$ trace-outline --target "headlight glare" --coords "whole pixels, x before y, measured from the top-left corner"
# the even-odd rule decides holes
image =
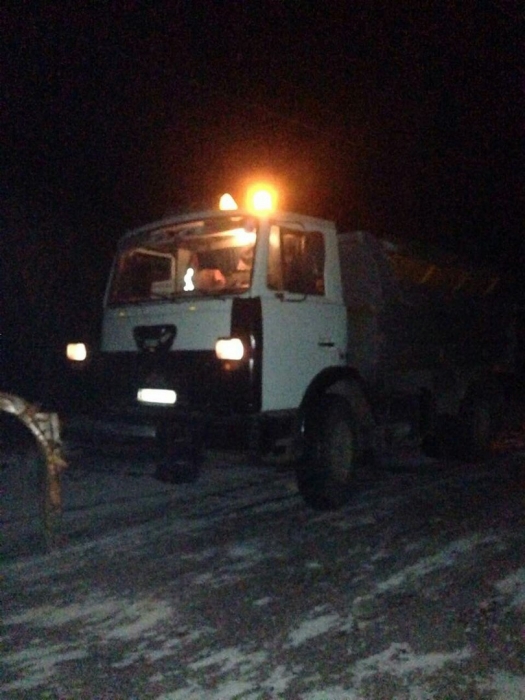
[[[67,359],[73,362],[84,362],[87,358],[87,346],[83,343],[68,343],[66,349],[66,353]]]
[[[240,338],[221,338],[216,341],[215,349],[217,357],[221,360],[240,361],[244,356],[244,346]]]

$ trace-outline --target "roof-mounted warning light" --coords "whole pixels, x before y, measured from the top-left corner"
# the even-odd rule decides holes
[[[219,205],[219,210],[223,211],[237,210],[237,204],[232,196],[228,193],[224,193],[220,198]]]
[[[263,214],[274,211],[276,207],[277,195],[276,190],[266,185],[256,185],[249,188],[246,197],[246,207],[250,212]],[[236,201],[229,193],[225,193],[220,197],[219,204],[220,211],[232,211],[238,208]]]
[[[247,206],[249,210],[259,213],[268,213],[275,210],[276,206],[277,194],[276,190],[266,185],[255,185],[248,190],[247,197]]]

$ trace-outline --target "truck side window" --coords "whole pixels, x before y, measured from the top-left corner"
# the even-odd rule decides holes
[[[274,226],[270,234],[270,246],[268,264],[267,286],[272,290],[313,295],[324,295],[324,268],[325,256],[323,235],[319,232],[305,232]]]
[[[281,258],[281,244],[280,227],[273,225],[270,232],[268,258],[267,281],[267,287],[272,290],[279,291],[283,291],[283,280]]]

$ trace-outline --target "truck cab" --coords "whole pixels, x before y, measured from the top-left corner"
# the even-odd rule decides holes
[[[146,404],[164,401],[147,390],[164,387],[174,390],[173,409],[252,413],[297,408],[308,384],[324,367],[345,363],[346,342],[344,305],[342,299],[334,228],[329,222],[286,214],[271,217],[211,212],[189,218],[170,219],[127,235],[121,243],[105,298],[101,350],[104,355],[119,356],[119,363],[136,362],[138,356],[145,357],[145,364],[155,365],[156,371],[139,377],[143,385],[135,387],[133,400]]]
[[[92,429],[114,435],[151,436],[162,444],[162,471],[176,480],[191,479],[195,476],[198,446],[230,433],[245,447],[267,453],[287,453],[297,447],[299,411],[311,387],[330,370],[345,371],[347,358],[346,310],[343,299],[335,224],[328,221],[290,213],[262,213],[236,211],[209,211],[169,218],[127,233],[119,243],[104,300],[100,347],[88,350],[85,360],[71,363],[84,374],[86,404],[83,417]]]

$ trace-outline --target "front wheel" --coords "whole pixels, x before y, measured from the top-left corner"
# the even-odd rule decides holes
[[[297,470],[297,481],[299,490],[307,505],[319,510],[328,510],[340,508],[348,502],[352,490],[359,451],[358,428],[349,404],[342,396],[326,395],[321,398],[307,425],[306,453]]]

